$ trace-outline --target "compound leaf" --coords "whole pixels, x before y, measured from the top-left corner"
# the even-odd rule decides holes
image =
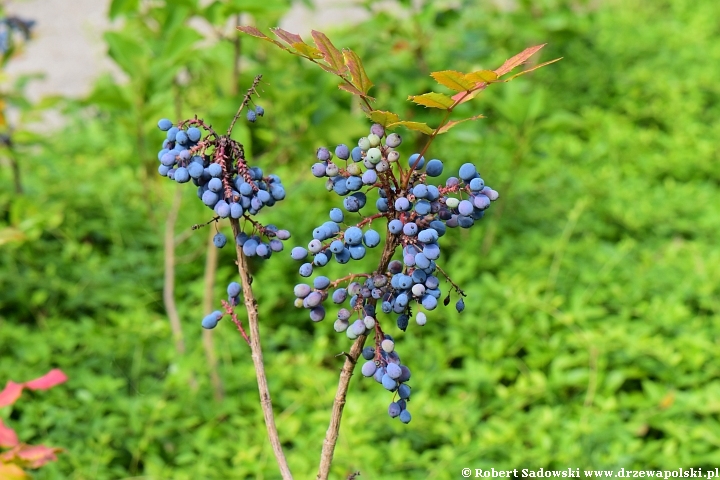
[[[543,67],[556,62],[562,59],[564,57],[560,57],[560,58],[555,59],[538,65],[531,68],[518,73],[503,81],[508,82],[522,75],[526,74]]]
[[[477,115],[475,116],[459,120],[450,121],[438,130],[438,134],[442,134],[448,132],[452,128],[459,124],[467,121],[476,120],[480,118],[486,118],[482,115]]]
[[[476,81],[468,80],[465,74],[457,71],[448,70],[444,71],[433,72],[430,74],[438,83],[458,92],[471,90],[475,85]]]
[[[408,99],[420,105],[433,108],[443,109],[447,109],[455,103],[451,97],[440,93],[432,92],[416,96],[409,96]]]
[[[408,121],[398,121],[400,122],[395,122],[388,125],[387,124],[387,128],[393,128],[397,126],[403,126],[411,130],[419,131],[427,135],[431,135],[433,133],[433,129],[426,124],[425,123]]]
[[[344,75],[347,70],[342,53],[342,52],[335,47],[327,36],[323,33],[318,31],[312,30],[311,34],[314,40],[316,45],[323,55],[323,57],[335,74]]]

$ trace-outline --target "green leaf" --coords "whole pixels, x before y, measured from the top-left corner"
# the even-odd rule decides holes
[[[527,48],[518,54],[505,61],[503,65],[496,70],[494,71],[499,77],[509,72],[513,69],[522,64],[546,45],[547,44],[543,44],[536,46]]]
[[[135,12],[137,11],[139,4],[139,0],[112,0],[109,10],[108,15],[111,20],[115,19],[119,15]]]
[[[397,126],[403,126],[411,130],[419,131],[427,135],[431,135],[434,130],[425,123],[408,121],[398,121],[385,126],[388,128],[393,128]]]
[[[394,113],[386,111],[372,110],[374,111],[366,112],[368,117],[376,123],[378,123],[384,126],[388,126],[390,124],[398,122],[400,120],[398,115]]]
[[[349,69],[352,77],[353,84],[361,91],[366,94],[374,84],[370,80],[367,75],[359,56],[349,49],[343,49],[343,54],[345,61],[345,63]]]
[[[131,76],[137,76],[140,71],[144,70],[144,60],[151,58],[152,54],[145,43],[141,42],[136,38],[127,33],[110,31],[104,34],[105,39],[109,47],[109,53],[111,57],[121,68],[126,73]]]
[[[498,80],[498,75],[494,71],[488,70],[479,70],[479,71],[468,73],[465,77],[467,80],[475,83],[479,82],[490,83]]]
[[[254,37],[262,39],[274,44],[284,50],[289,50],[287,47],[278,41],[267,36],[261,32],[257,28],[250,26],[238,26],[237,29],[244,33],[245,33]]]
[[[335,47],[330,40],[324,33],[312,29],[311,34],[317,47],[322,53],[325,60],[335,73],[342,76],[347,72],[347,67],[344,62],[342,52]]]
[[[318,59],[323,58],[322,52],[318,49],[312,46],[305,43],[295,43],[291,45],[300,53],[308,58]]]
[[[430,75],[440,84],[459,92],[471,90],[475,85],[475,81],[471,81],[467,79],[465,74],[457,71],[448,70],[444,71],[432,72]]]
[[[408,99],[420,105],[432,108],[447,109],[455,103],[451,97],[440,93],[432,92],[416,96],[409,96]]]
[[[438,130],[438,134],[442,134],[448,132],[452,128],[461,123],[468,121],[476,120],[482,118],[486,118],[482,115],[477,115],[475,116],[459,120],[450,121],[439,129]]]

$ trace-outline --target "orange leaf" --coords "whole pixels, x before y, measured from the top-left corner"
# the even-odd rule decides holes
[[[4,389],[0,393],[0,408],[5,406],[12,405],[20,396],[23,388],[23,384],[19,384],[12,381],[8,381]]]
[[[12,429],[4,425],[2,419],[0,419],[0,447],[12,447],[16,446],[19,442],[16,432]]]
[[[27,480],[30,478],[27,473],[22,470],[18,465],[0,463],[0,479],[7,480]]]
[[[509,72],[513,69],[522,64],[546,45],[546,44],[540,45],[528,48],[504,62],[505,63],[494,72],[499,76],[501,76]]]
[[[452,98],[456,105],[459,105],[473,99],[486,88],[487,84],[482,82],[478,84],[478,89],[474,90],[470,93],[462,92],[455,94]]]
[[[311,33],[317,47],[322,53],[325,60],[332,69],[334,69],[334,73],[340,75],[344,75],[347,70],[342,53],[342,52],[335,47],[327,36],[323,33],[318,31],[312,30]]]
[[[448,70],[444,71],[432,72],[430,75],[440,84],[459,92],[471,90],[475,86],[475,81],[471,81],[466,78],[465,74],[457,71]]]
[[[43,376],[25,383],[25,387],[34,390],[46,390],[67,381],[68,379],[67,375],[59,369],[53,369]]]
[[[482,115],[477,115],[475,116],[459,120],[450,121],[438,130],[438,134],[442,134],[445,133],[455,126],[459,124],[467,121],[476,120],[480,118],[486,118]]]
[[[504,80],[506,82],[508,82],[519,76],[526,74],[543,67],[556,62],[562,59],[564,57],[560,57],[560,58],[555,59],[535,66],[531,68],[516,74]]]

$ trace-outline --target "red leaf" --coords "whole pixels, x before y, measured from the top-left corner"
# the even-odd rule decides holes
[[[30,468],[38,468],[51,461],[56,461],[57,459],[56,453],[62,452],[62,449],[54,447],[48,447],[41,445],[31,446],[27,445],[23,445],[20,449],[16,451],[16,457],[27,463]]]
[[[299,35],[284,30],[281,28],[278,27],[274,28],[269,28],[276,36],[280,38],[291,46],[295,43],[305,43]]]
[[[23,384],[16,383],[12,381],[8,381],[5,387],[0,394],[0,408],[5,406],[12,405],[20,396],[23,388]]]
[[[325,60],[335,73],[342,76],[347,71],[347,67],[344,62],[342,52],[335,47],[327,36],[323,33],[318,31],[312,30],[311,33],[317,47],[323,54]]]
[[[528,48],[504,62],[505,63],[494,72],[499,76],[501,76],[509,72],[516,67],[522,64],[538,51],[543,48],[546,44],[540,45]]]
[[[54,369],[43,376],[25,383],[24,386],[32,390],[46,390],[67,381],[68,379],[67,375],[59,369]]]
[[[16,446],[19,442],[16,432],[12,429],[4,425],[3,421],[0,418],[0,447],[12,447]]]

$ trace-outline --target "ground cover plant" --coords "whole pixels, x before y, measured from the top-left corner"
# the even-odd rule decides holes
[[[379,106],[434,126],[431,113],[406,101],[406,94],[435,90],[430,72],[452,67],[464,72],[496,66],[526,46],[548,42],[542,57],[565,60],[477,97],[474,108],[488,118],[464,124],[436,140],[448,172],[474,159],[463,152],[482,152],[485,177],[502,196],[478,225],[444,235],[443,259],[467,297],[462,315],[449,305],[441,322],[429,315],[426,326],[396,336],[403,360],[412,368],[412,420],[407,425],[386,415],[389,398],[375,382],[357,375],[351,380],[331,476],[341,478],[362,469],[360,478],[457,478],[462,465],[503,468],[621,468],[716,465],[718,288],[716,233],[720,225],[717,148],[719,110],[717,4],[676,0],[656,2],[551,3],[519,2],[513,11],[486,4],[448,5],[432,1],[416,12],[399,7],[402,19],[385,13],[355,27],[327,31],[336,45],[350,46],[363,60]],[[37,478],[276,478],[277,468],[257,406],[257,386],[246,343],[222,323],[212,331],[217,366],[208,362],[198,322],[227,296],[226,286],[237,277],[234,250],[212,246],[209,227],[195,233],[190,228],[211,213],[187,186],[173,184],[157,174],[158,117],[191,118],[196,112],[224,131],[257,71],[267,81],[260,104],[268,113],[254,124],[239,120],[234,136],[260,165],[268,165],[304,202],[284,201],[262,213],[263,221],[292,231],[291,245],[306,246],[316,225],[302,223],[303,218],[324,218],[340,197],[318,190],[308,164],[316,148],[367,136],[369,125],[332,76],[306,61],[295,62],[268,43],[246,38],[241,41],[237,91],[232,91],[235,48],[228,29],[197,44],[186,24],[206,12],[176,3],[179,8],[142,11],[128,4],[113,14],[123,19],[108,38],[109,53],[129,69],[128,84],[101,77],[86,100],[66,103],[67,127],[56,133],[38,128],[17,138],[24,194],[16,195],[5,149],[0,164],[0,378],[21,381],[57,367],[68,373],[69,382],[42,393],[27,392],[2,418],[24,442],[62,447],[65,452],[33,474]],[[295,477],[313,477],[344,358],[338,335],[328,324],[314,325],[292,302],[299,264],[269,260],[250,259],[261,317],[273,333],[262,340],[279,435]],[[164,299],[166,223],[179,190],[183,219],[168,230],[176,243],[175,296],[186,353],[178,354]],[[207,309],[204,257],[217,251],[217,268]],[[279,1],[272,12],[254,13],[260,31],[279,24]],[[376,266],[369,254],[349,265],[368,271]],[[402,139],[408,155],[422,148],[407,132]],[[347,266],[330,263],[322,273],[339,278]],[[216,400],[212,372],[222,381],[224,397]],[[462,254],[466,245],[480,245],[473,255]]]

